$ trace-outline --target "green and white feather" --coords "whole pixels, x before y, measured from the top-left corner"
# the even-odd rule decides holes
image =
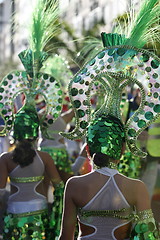
[[[41,52],[43,52],[45,48],[52,38],[58,34],[60,32],[59,15],[58,1],[56,0],[48,0],[44,1],[40,0],[36,0],[36,3],[34,9],[32,13],[30,26],[29,29],[30,35],[29,40],[29,44],[30,48],[34,53],[34,58],[37,59],[41,56]]]

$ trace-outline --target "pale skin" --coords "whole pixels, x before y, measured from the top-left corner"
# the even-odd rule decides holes
[[[95,195],[99,191],[109,178],[109,177],[94,171],[82,176],[76,176],[69,179],[66,184],[64,198],[64,209],[63,213],[61,231],[60,235],[59,240],[74,240],[74,237],[77,219],[77,209],[85,206]],[[150,201],[148,192],[144,183],[140,180],[132,179],[120,174],[116,174],[114,178],[120,190],[129,204],[131,206],[136,208],[136,211],[141,211],[151,209]],[[123,227],[117,229],[114,233],[117,240],[122,240],[129,237],[130,227],[131,229],[131,224],[128,224]],[[88,226],[79,223],[80,230],[81,232],[81,236],[85,236],[94,232],[94,229]],[[114,163],[118,161],[113,160]]]
[[[8,152],[10,153],[4,153],[0,158],[0,189],[1,189],[5,188],[7,183],[7,179],[9,175],[9,173],[13,171],[18,165],[17,163],[13,162],[12,158],[13,154],[13,152]],[[56,187],[56,184],[58,184],[62,181],[54,163],[53,159],[51,157],[48,153],[40,151],[37,151],[42,160],[44,164],[45,170],[45,172],[47,175],[51,180],[54,187]],[[46,194],[43,184],[39,184],[36,189],[37,192],[45,196]],[[11,184],[11,194],[15,193],[18,190],[13,186]]]

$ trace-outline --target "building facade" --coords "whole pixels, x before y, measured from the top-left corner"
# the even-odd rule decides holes
[[[83,29],[88,30],[92,28],[96,22],[104,22],[104,27],[103,31],[110,32],[113,26],[113,19],[127,11],[131,5],[131,1],[136,9],[139,1],[135,0],[59,0],[61,16],[76,32],[77,36],[81,36]],[[0,0],[0,62],[7,61],[8,58],[18,61],[17,55],[23,50],[27,48],[28,44],[28,25],[30,18],[32,7],[35,1],[31,0]],[[14,16],[15,24],[11,20],[11,16],[15,12]]]

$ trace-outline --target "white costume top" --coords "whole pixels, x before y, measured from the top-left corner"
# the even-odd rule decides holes
[[[125,225],[126,224],[131,221],[131,215],[133,211],[120,190],[114,178],[114,175],[119,174],[117,170],[105,167],[94,171],[96,171],[110,177],[104,185],[96,194],[84,207],[80,209],[78,216],[79,221],[85,225],[92,227],[94,229],[94,233],[84,236],[78,237],[78,240],[83,240],[81,239],[90,240],[111,240],[116,239],[114,235],[114,231],[121,226]],[[92,213],[90,216],[85,216],[85,212],[90,211],[95,211],[95,212],[99,211],[103,210],[102,211],[106,210],[107,213],[104,217],[100,214],[95,216],[94,217]],[[125,219],[121,219],[115,216],[112,215],[116,214],[115,215],[117,214],[123,217]],[[112,212],[115,210],[123,210],[119,212]],[[110,212],[112,214],[109,216]],[[130,216],[129,218],[127,217]]]
[[[29,212],[34,211],[42,210],[47,208],[47,202],[46,197],[36,192],[36,188],[43,179],[44,173],[44,165],[38,153],[36,151],[36,155],[34,158],[33,162],[29,165],[23,168],[19,165],[15,168],[12,171],[9,175],[10,179],[10,183],[17,188],[17,192],[9,196],[7,212],[10,213],[16,214]]]

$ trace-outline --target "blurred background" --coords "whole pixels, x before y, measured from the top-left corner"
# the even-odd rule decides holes
[[[67,76],[65,76],[66,81],[69,81],[72,77],[84,64],[87,60],[87,56],[85,54],[81,54],[81,51],[86,45],[88,38],[92,38],[95,43],[95,51],[101,43],[101,48],[102,46],[100,33],[103,32],[109,33],[120,23],[123,27],[123,23],[127,22],[128,12],[131,7],[134,7],[135,13],[139,8],[140,0],[59,0],[59,22],[61,25],[61,32],[50,40],[49,49],[49,54],[57,56],[61,56],[67,67],[70,71]],[[18,57],[18,53],[28,48],[28,24],[30,20],[31,13],[35,0],[0,0],[0,81],[11,71],[18,69],[19,70],[23,69]],[[152,198],[152,207],[156,218],[160,223],[160,171],[159,162],[160,156],[155,160],[158,162],[157,175]],[[127,100],[133,99],[137,93],[133,94],[133,90],[137,90],[132,88],[132,95],[131,97],[131,88],[128,88],[128,96]],[[154,43],[154,47],[156,44],[156,49],[155,53],[160,57],[160,43]],[[150,51],[153,51],[153,45],[147,45],[144,47]],[[11,150],[12,146],[11,142],[8,141],[7,150]],[[55,70],[59,65],[61,69],[60,63],[57,64],[57,58],[55,61]],[[0,209],[0,221],[2,215],[3,209]],[[1,144],[1,152],[6,151]],[[4,201],[4,210],[5,208],[5,199]],[[57,75],[58,78],[62,77]],[[147,184],[149,186],[151,182]]]

